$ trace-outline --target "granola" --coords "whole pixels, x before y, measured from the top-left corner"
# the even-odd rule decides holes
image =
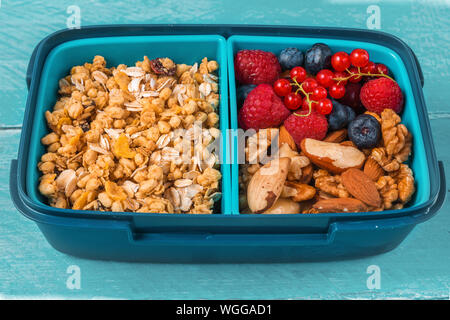
[[[177,64],[169,58],[144,59],[133,66],[119,65],[108,69],[104,57],[96,56],[91,63],[73,67],[69,75],[59,81],[59,98],[52,110],[44,113],[50,132],[40,140],[47,149],[37,167],[42,173],[39,184],[39,191],[49,199],[49,204],[54,207],[84,210],[209,214],[213,212],[214,203],[221,198],[220,188],[221,174],[218,168],[218,157],[215,151],[209,148],[220,136],[218,111],[219,101],[218,76],[214,73],[218,68],[218,62],[205,59],[193,65]]]

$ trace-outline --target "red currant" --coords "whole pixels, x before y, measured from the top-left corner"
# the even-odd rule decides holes
[[[338,71],[334,73],[336,74],[335,75],[334,80],[338,82],[339,82],[339,84],[345,85],[347,84],[347,80],[340,80],[338,79],[343,79],[348,77],[348,73],[344,71]]]
[[[336,99],[338,99],[342,98],[345,94],[345,86],[341,84],[335,84],[330,87],[329,92],[330,96]]]
[[[290,71],[290,75],[291,79],[295,80],[299,83],[303,82],[307,77],[307,73],[305,69],[303,67],[297,66],[299,67],[295,67]]]
[[[309,110],[308,100],[306,98],[304,99],[303,100],[302,105],[302,109],[307,110]]]
[[[389,75],[389,70],[386,65],[379,63],[380,64],[376,64],[377,71],[380,73],[387,75]]]
[[[331,70],[326,69],[322,69],[324,70],[319,71],[316,76],[316,80],[317,80],[319,84],[326,88],[330,87],[334,83],[333,79],[335,75],[334,74]]]
[[[352,65],[356,67],[364,67],[369,61],[369,55],[367,51],[363,49],[355,49],[351,52],[350,56],[350,60]]]
[[[318,101],[327,97],[328,93],[326,89],[320,85],[313,90],[311,94],[311,98],[316,101]]]
[[[308,78],[304,80],[302,84],[303,89],[308,93],[311,93],[318,85],[317,81],[313,78]]]
[[[275,92],[278,96],[283,97],[289,94],[292,90],[292,88],[289,80],[285,79],[279,79],[277,80],[276,80],[273,86]]]
[[[295,110],[299,108],[302,104],[302,100],[301,96],[295,93],[296,92],[292,92],[287,95],[286,95],[284,99],[284,103],[287,108],[291,110]]]
[[[330,99],[324,98],[319,101],[316,109],[317,109],[318,112],[324,115],[330,114],[333,108],[332,102]]]
[[[349,82],[356,83],[362,80],[362,77],[358,75],[356,75],[349,78]],[[357,68],[355,67],[350,67],[349,72],[354,74],[358,74],[359,72]]]
[[[305,98],[304,100],[303,98],[302,109],[305,110],[309,111],[309,109],[308,100]],[[311,110],[315,110],[315,107],[316,109],[318,103],[315,101],[310,100],[311,108]]]
[[[374,74],[378,71],[377,70],[375,63],[371,61],[369,61],[365,66],[361,68],[361,72],[368,74],[366,73]]]
[[[343,71],[350,67],[351,62],[350,61],[349,55],[345,52],[341,51],[334,54],[331,59],[331,63],[333,67],[336,71]]]

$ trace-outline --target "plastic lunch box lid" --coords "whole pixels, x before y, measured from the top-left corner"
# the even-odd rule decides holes
[[[180,35],[219,34],[227,38],[233,35],[298,36],[304,37],[327,38],[365,41],[382,45],[396,51],[404,61],[411,83],[419,115],[419,119],[425,144],[430,180],[436,182],[431,184],[430,199],[423,204],[410,209],[395,210],[388,216],[384,215],[368,214],[363,216],[355,214],[346,214],[344,220],[361,221],[375,218],[377,223],[393,221],[411,224],[416,224],[432,217],[441,207],[445,197],[445,177],[442,163],[438,163],[431,135],[431,131],[422,90],[424,81],[423,74],[418,61],[412,50],[401,40],[391,35],[377,31],[342,28],[281,26],[273,26],[213,25],[104,25],[83,27],[79,29],[59,31],[43,39],[36,47],[31,56],[26,76],[29,92],[18,156],[18,160],[12,162],[10,176],[10,189],[13,200],[21,206],[21,211],[33,220],[47,220],[52,218],[45,212],[34,209],[31,200],[25,192],[25,178],[27,153],[33,112],[33,106],[38,84],[32,79],[39,79],[47,55],[56,46],[64,42],[78,39],[115,36],[154,35]],[[194,215],[200,223],[217,223],[217,219],[221,219],[221,227],[237,226],[236,221],[245,222],[244,225],[251,226],[252,222],[259,223],[263,220],[270,224],[280,219],[275,216],[243,215]],[[84,215],[78,217],[73,215],[67,215],[67,219],[81,220],[89,218],[121,220],[128,217],[113,215],[94,216]],[[318,219],[317,215],[290,215],[289,219],[290,223],[297,218],[308,219]],[[334,221],[341,220],[340,216],[333,214],[321,214],[320,218],[330,219]],[[194,218],[189,215],[175,215],[180,224]],[[163,219],[172,220],[173,215],[156,215]],[[289,217],[280,217],[286,219]]]

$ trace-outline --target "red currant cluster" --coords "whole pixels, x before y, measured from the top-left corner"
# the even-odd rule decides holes
[[[302,67],[294,67],[290,72],[290,77],[291,81],[285,78],[279,79],[274,83],[274,90],[279,96],[284,97],[284,103],[286,107],[292,110],[296,110],[301,107],[306,110],[309,109],[314,109],[323,114],[329,114],[332,109],[332,104],[331,100],[327,98],[328,92],[324,86],[320,86],[317,80],[313,78],[308,78],[306,70]]]
[[[274,90],[276,94],[284,98],[284,103],[286,107],[292,110],[303,109],[310,111],[306,114],[295,114],[299,116],[308,116],[313,109],[320,113],[326,115],[331,113],[333,106],[331,100],[327,98],[329,94],[333,99],[341,99],[345,96],[347,82],[356,83],[361,81],[365,77],[385,77],[392,79],[388,76],[389,70],[384,64],[376,64],[369,60],[369,55],[367,51],[363,49],[354,49],[350,55],[343,51],[335,53],[331,59],[331,64],[334,70],[324,69],[318,72],[315,78],[309,77],[305,69],[299,66],[293,68],[290,72],[290,79],[283,78],[277,80],[274,84]]]

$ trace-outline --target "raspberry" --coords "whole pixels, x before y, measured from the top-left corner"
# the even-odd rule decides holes
[[[272,127],[277,127],[290,115],[290,111],[285,106],[280,98],[275,93],[271,85],[265,84],[260,84],[248,94],[243,106],[240,110],[238,118],[240,127],[246,130],[252,128],[256,130]]]
[[[388,78],[382,77],[374,80],[369,81],[361,87],[360,98],[362,103],[367,110],[373,112],[380,114],[384,109],[391,109],[397,113],[399,113],[402,111],[404,99],[400,88],[396,82]]]
[[[235,76],[238,82],[242,84],[260,84],[264,83],[273,84],[278,78],[281,71],[281,67],[276,56],[273,53],[260,50],[241,50],[236,55],[234,63],[235,69]]]
[[[298,116],[308,114],[308,110],[303,110],[291,115],[284,121],[284,125],[287,130],[290,134],[299,148],[302,140],[306,138],[310,138],[319,140],[323,140],[325,137],[328,129],[328,125],[326,117],[322,115],[315,111],[311,111],[311,113],[307,116]]]

